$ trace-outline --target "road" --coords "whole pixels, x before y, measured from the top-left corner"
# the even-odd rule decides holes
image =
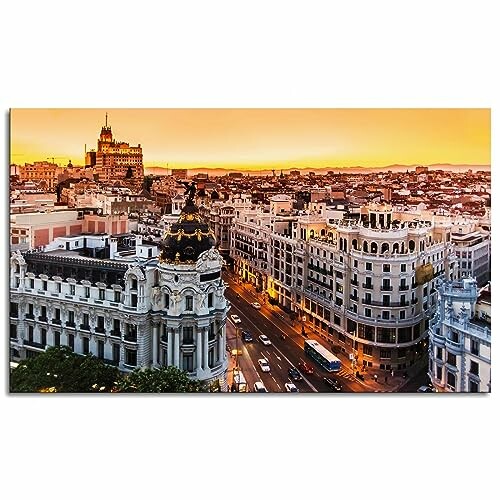
[[[315,373],[308,375],[302,374],[304,380],[294,382],[300,392],[331,392],[323,381],[323,377],[335,378],[340,381],[344,392],[359,392],[364,390],[355,378],[350,369],[343,367],[341,371],[335,374],[329,373],[304,355],[303,348],[304,338],[290,326],[290,321],[281,310],[277,314],[270,305],[263,303],[262,297],[258,298],[255,292],[236,282],[233,277],[225,272],[224,279],[230,285],[226,292],[226,296],[231,303],[231,308],[228,314],[228,323],[227,336],[230,347],[241,349],[242,353],[239,363],[251,388],[256,380],[261,380],[269,392],[285,392],[285,382],[290,382],[288,375],[288,369],[302,361],[313,367]],[[244,330],[250,331],[253,337],[253,342],[244,343],[240,334],[236,342],[236,331],[240,332]],[[270,373],[261,372],[258,361],[261,357],[267,359],[271,369]],[[269,346],[263,345],[257,338],[262,334],[266,334],[273,343]],[[230,317],[233,313],[241,318],[241,324],[234,325]],[[250,304],[257,301],[261,302],[261,307],[258,311]],[[282,334],[286,335],[285,340],[281,338]]]

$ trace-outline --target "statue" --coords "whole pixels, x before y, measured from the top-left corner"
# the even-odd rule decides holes
[[[186,202],[188,204],[193,203],[196,192],[196,183],[197,182],[193,181],[190,183],[186,181],[183,181],[177,180],[177,183],[184,185],[186,189],[184,193],[184,195],[188,195]]]

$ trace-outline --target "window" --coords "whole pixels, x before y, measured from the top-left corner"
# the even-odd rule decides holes
[[[136,307],[137,305],[137,294],[131,294],[131,305],[132,307]]]
[[[383,272],[390,272],[390,264],[383,264]]]
[[[183,370],[188,372],[192,372],[194,370],[193,363],[193,356],[190,352],[189,354],[184,353],[183,356],[182,362]]]
[[[453,366],[456,366],[456,355],[452,354],[453,353],[448,353],[447,356],[447,363]]]
[[[114,292],[114,302],[120,302],[121,298],[121,292],[116,290]]]
[[[60,346],[60,333],[58,332],[54,332],[54,345],[56,346]]]
[[[365,316],[367,317],[371,317],[371,309],[367,308],[365,308],[364,313]]]
[[[83,340],[83,353],[85,354],[89,354],[90,351],[89,346],[89,339],[86,337],[85,337],[81,340]]]
[[[137,364],[137,350],[125,349],[125,364],[129,365],[130,366],[136,366]]]
[[[403,310],[404,311],[400,311],[399,314],[399,319],[401,320],[405,319],[405,311]]]
[[[10,302],[10,317],[14,318],[18,318],[18,303],[14,302]]]
[[[104,341],[100,340],[98,340],[97,343],[97,357],[100,359],[104,359]]]
[[[168,309],[169,307],[169,294],[164,294],[165,308]]]
[[[74,335],[72,334],[68,334],[68,345],[73,352],[74,350]]]
[[[185,301],[185,307],[186,311],[193,311],[193,297],[191,296],[186,296]]]
[[[363,354],[367,356],[372,356],[373,349],[372,346],[364,345],[363,348]]]
[[[389,311],[382,311],[382,319],[387,320],[391,319],[390,318],[390,315]]]
[[[354,260],[353,262],[353,266],[354,268],[358,268],[358,260]]]
[[[103,333],[104,331],[104,317],[102,316],[97,316],[97,321],[96,332],[99,332]]]
[[[47,282],[48,281],[44,280],[42,282],[42,288],[43,290],[47,290]]]
[[[444,359],[443,358],[443,349],[441,347],[437,347],[439,348],[436,348],[436,358],[440,360]]]
[[[389,359],[391,358],[391,351],[389,350],[380,350],[380,358]]]
[[[86,298],[90,298],[90,287],[86,286],[85,289],[85,296]]]
[[[208,306],[209,308],[213,307],[213,295],[214,295],[213,293],[209,293],[208,296]]]
[[[18,325],[10,323],[10,339],[14,339],[17,338],[17,326]]]
[[[75,326],[74,319],[75,319],[74,315],[74,311],[68,311],[68,315],[67,326]]]
[[[471,354],[475,355],[479,355],[480,344],[479,343],[477,340],[471,339]]]
[[[99,299],[101,300],[105,300],[105,289],[101,288],[99,290]]]
[[[47,343],[47,333],[46,329],[41,329],[41,333],[40,338],[41,339],[40,343],[45,346]]]
[[[90,329],[89,320],[89,314],[85,313],[84,312],[82,319],[81,329],[89,330]]]
[[[475,361],[470,360],[470,373],[474,375],[479,376],[479,364]]]
[[[368,271],[372,271],[372,263],[370,262],[366,262],[365,265],[365,270]]]
[[[58,293],[61,293],[62,286],[60,282],[57,282],[56,284],[56,288]]]
[[[454,390],[455,389],[456,379],[456,378],[454,374],[455,373],[449,372],[447,374],[447,383],[448,387]]]
[[[479,391],[479,386],[477,382],[473,380],[469,380],[469,392],[474,393],[478,393]]]
[[[73,295],[74,297],[75,293],[75,286],[74,284],[70,284],[70,295]]]
[[[120,345],[118,344],[113,344],[112,354],[113,356],[113,360],[116,364],[117,363],[120,361]]]
[[[407,268],[406,264],[401,264],[401,271],[402,273],[406,272],[406,268]]]
[[[113,319],[113,329],[111,333],[114,335],[120,335],[121,331],[120,319]]]
[[[189,327],[183,327],[183,344],[193,344],[193,334],[194,328],[191,326],[187,326]]]

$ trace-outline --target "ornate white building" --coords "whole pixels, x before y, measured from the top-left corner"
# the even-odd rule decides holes
[[[228,303],[224,296],[225,284],[221,277],[223,259],[214,248],[215,240],[207,225],[201,218],[195,205],[188,202],[177,221],[165,235],[159,256],[157,245],[144,243],[138,235],[135,248],[125,246],[126,237],[82,235],[58,239],[43,250],[12,254],[10,261],[10,336],[11,358],[17,360],[35,356],[48,346],[68,345],[77,353],[91,353],[126,372],[138,367],[175,366],[188,372],[190,377],[205,381],[224,390],[226,386],[227,360],[225,346],[225,325]]]
[[[436,313],[431,321],[429,339],[429,376],[435,388],[440,392],[491,392],[491,295],[487,286],[478,293],[475,279],[467,278],[460,281],[452,281],[444,282],[439,288],[439,303]]]
[[[409,221],[393,220],[392,207],[387,205],[372,205],[363,208],[357,218],[331,219],[317,213],[282,212],[262,207],[250,206],[236,210],[231,238],[231,255],[235,261],[235,268],[242,278],[253,283],[258,290],[262,289],[282,306],[300,316],[326,340],[353,356],[358,364],[388,370],[404,370],[413,364],[427,349],[426,341],[430,318],[437,304],[436,279],[440,276],[454,279],[456,271],[456,257],[451,240],[451,222],[436,223],[427,220]]]

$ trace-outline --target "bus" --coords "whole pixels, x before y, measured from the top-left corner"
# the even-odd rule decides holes
[[[330,372],[335,371],[339,371],[341,368],[341,361],[331,352],[315,340],[304,340],[304,353],[310,357],[319,364],[326,370]]]
[[[245,378],[241,370],[234,369],[233,372],[233,385],[232,389],[234,389],[233,392],[248,392],[246,379]]]

